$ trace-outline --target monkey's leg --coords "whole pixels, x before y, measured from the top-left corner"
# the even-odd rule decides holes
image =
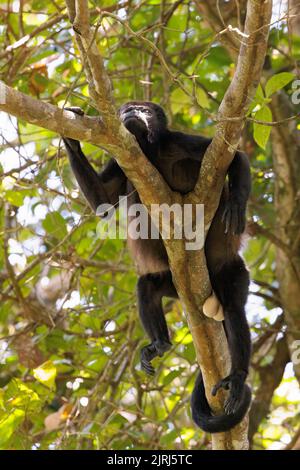
[[[244,383],[248,374],[251,351],[251,341],[249,328],[246,317],[245,310],[245,306],[248,294],[249,278],[249,274],[242,259],[238,256],[233,260],[228,262],[216,273],[210,273],[213,288],[217,296],[223,307],[224,313],[224,323],[231,359],[231,369],[230,374],[219,382],[213,389],[214,396],[220,388],[229,389],[230,393],[225,405],[224,409],[227,414],[234,413],[237,408],[243,399],[244,393]]]
[[[151,363],[152,359],[158,356],[162,357],[165,351],[167,351],[171,346],[167,325],[162,306],[162,297],[164,296],[177,298],[177,293],[173,284],[170,271],[158,273],[152,273],[144,275],[140,277],[137,286],[140,317],[144,328],[151,340],[150,344],[142,348],[141,353],[141,368],[151,375],[154,375],[154,369]]]

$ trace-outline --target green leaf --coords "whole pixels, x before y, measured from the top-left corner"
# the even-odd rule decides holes
[[[177,89],[173,90],[170,96],[171,105],[172,113],[175,114],[182,111],[186,105],[191,103],[191,101],[188,95],[180,88],[175,88]]]
[[[257,88],[255,97],[258,99],[262,100],[263,102],[264,98],[264,93],[261,85],[259,84]]]
[[[268,81],[265,88],[266,96],[269,97],[277,91],[283,88],[295,78],[295,74],[288,72],[282,72],[271,77]]]
[[[19,207],[23,205],[24,197],[24,193],[20,192],[22,191],[10,190],[6,190],[5,193],[5,199],[10,203],[15,206]]]
[[[5,410],[4,403],[4,390],[2,389],[0,389],[0,410]]]
[[[260,84],[256,90],[256,94],[254,98],[250,104],[248,112],[247,111],[247,116],[251,116],[252,113],[264,106],[268,104],[271,100],[271,99],[264,96],[264,93],[262,88]]]
[[[271,130],[271,126],[267,126],[262,124],[254,123],[254,131],[253,135],[256,142],[261,148],[265,149],[270,135]],[[257,120],[267,122],[272,122],[272,113],[269,107],[265,106],[264,106],[255,113],[254,118]]]
[[[27,386],[19,379],[14,379],[9,382],[6,392],[5,390],[5,407],[9,410],[19,409],[23,411],[28,415],[29,413],[32,414],[39,412],[41,408],[41,401],[37,393]]]
[[[51,389],[55,388],[55,380],[57,372],[57,370],[55,366],[51,360],[47,361],[37,368],[33,370],[33,374],[36,379],[41,383]]]
[[[55,211],[54,212],[48,213],[42,223],[43,227],[47,232],[50,235],[58,239],[60,239],[64,238],[67,234],[67,229],[65,220],[61,215],[59,212]]]
[[[167,385],[171,383],[175,378],[181,375],[184,369],[184,368],[181,367],[176,370],[171,371],[170,373],[163,378],[163,385]]]
[[[25,412],[19,409],[16,409],[10,413],[7,416],[7,414],[0,416],[0,448],[3,449],[6,443],[11,437],[19,425],[23,420],[25,416]]]
[[[207,109],[211,108],[210,107],[210,103],[207,94],[203,89],[198,87],[196,93],[197,100],[201,107]]]

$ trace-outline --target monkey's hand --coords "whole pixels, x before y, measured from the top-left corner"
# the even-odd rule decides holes
[[[82,116],[84,115],[84,111],[79,107],[73,106],[75,107],[66,107],[63,109],[70,111],[72,111],[74,113],[80,115],[78,116]]]
[[[235,413],[237,409],[243,400],[244,385],[247,375],[245,371],[239,370],[233,372],[215,385],[212,391],[212,395],[215,396],[219,389],[223,388],[225,390],[229,390],[229,396],[224,405],[224,410],[226,414],[230,414]]]
[[[228,199],[226,203],[225,208],[223,215],[222,220],[225,226],[225,233],[230,233],[238,235],[243,233],[245,229],[246,223],[246,204],[242,198],[231,194]]]

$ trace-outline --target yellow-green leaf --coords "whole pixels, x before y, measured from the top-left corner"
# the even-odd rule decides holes
[[[11,412],[8,414],[3,414],[0,418],[0,449],[4,449],[4,447],[5,443],[9,440],[16,429],[23,420],[25,416],[25,412],[19,409],[15,409],[15,410]]]
[[[262,124],[254,123],[254,134],[253,132],[254,139],[261,148],[265,149],[270,135],[271,130],[271,126],[267,126]],[[269,107],[268,106],[264,106],[256,112],[254,116],[255,119],[259,121],[270,122],[272,122],[272,113]]]
[[[179,88],[175,88],[177,89],[173,90],[170,97],[171,105],[172,112],[175,114],[183,110],[185,106],[191,102],[191,101],[188,95],[181,89]]]
[[[33,374],[36,379],[43,384],[50,388],[54,388],[55,386],[55,380],[57,372],[57,370],[55,366],[52,361],[47,361],[41,365],[37,368],[33,370]]]
[[[48,213],[42,223],[43,227],[47,232],[50,236],[51,235],[57,239],[61,239],[65,237],[67,235],[67,231],[66,222],[65,220],[58,211],[54,211]]]
[[[288,72],[282,72],[271,77],[268,81],[265,88],[266,96],[268,97],[275,93],[277,91],[283,88],[295,78],[295,74]]]
[[[201,107],[207,109],[210,107],[210,103],[206,92],[201,88],[198,87],[196,93],[197,100]]]
[[[20,379],[14,378],[9,383],[6,389],[4,397],[5,405],[8,410],[20,409],[26,412],[27,415],[39,412],[41,407],[41,401],[37,393],[23,383]]]

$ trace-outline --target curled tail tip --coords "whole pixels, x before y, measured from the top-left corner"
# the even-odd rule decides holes
[[[243,397],[242,401],[236,412],[231,414],[213,415],[208,402],[206,398],[204,385],[201,372],[197,378],[191,399],[192,417],[194,421],[203,431],[211,433],[225,432],[230,430],[242,421],[248,410],[251,403],[252,396],[250,387],[246,384],[244,384]]]

